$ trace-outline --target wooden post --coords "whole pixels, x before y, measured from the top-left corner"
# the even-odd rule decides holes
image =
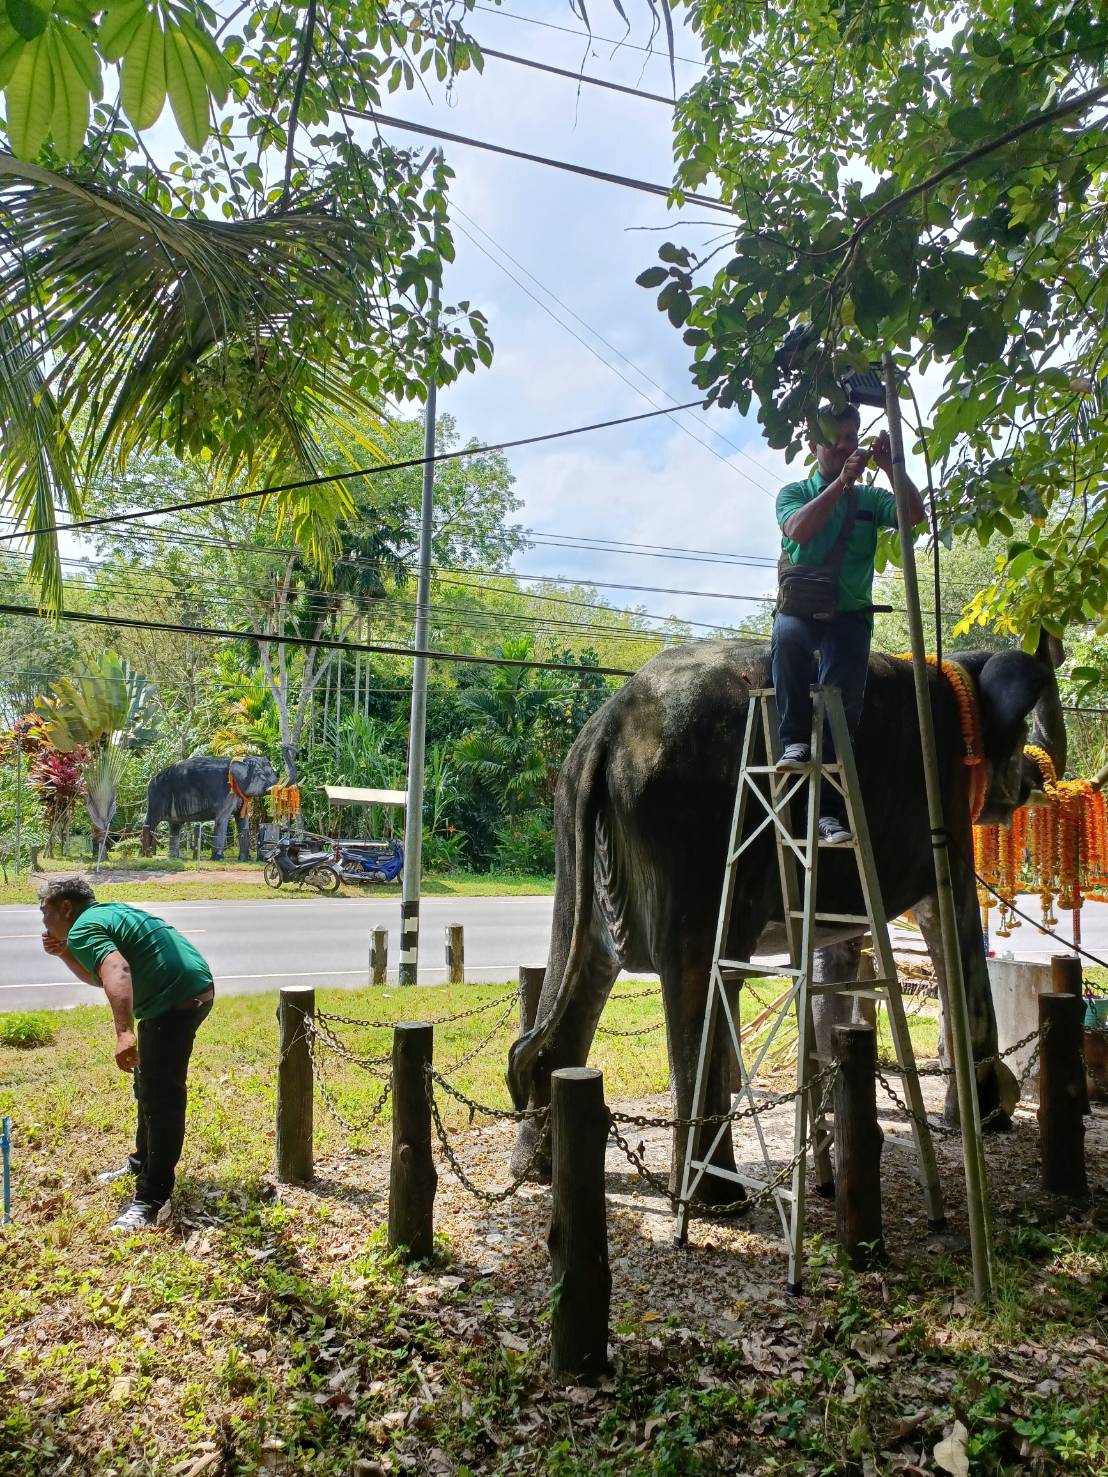
[[[604,1176],[608,1123],[601,1071],[588,1068],[566,1068],[551,1073],[552,1175],[551,1214],[548,1240],[553,1272],[551,1342],[551,1372],[576,1378],[601,1376],[608,1368],[607,1352],[611,1279],[608,1257]]]
[[[450,924],[445,928],[445,958],[449,983],[464,983],[464,933],[462,924]]]
[[[1081,995],[1063,994],[1039,995],[1040,1057],[1038,1122],[1040,1128],[1041,1188],[1049,1193],[1082,1198],[1088,1194],[1085,1160],[1083,1111],[1085,1088],[1082,1054],[1084,1005]]]
[[[1051,978],[1051,985],[1053,993],[1082,995],[1083,987],[1082,966],[1079,958],[1072,955],[1055,955],[1050,958]]]
[[[433,1252],[433,1209],[438,1180],[431,1149],[431,1119],[427,1074],[433,1060],[433,1026],[428,1023],[398,1023],[394,1029],[392,1063],[393,1131],[388,1224],[388,1246],[391,1251],[403,1248],[407,1260],[430,1260]]]
[[[386,927],[381,926],[374,929],[372,934],[371,951],[371,970],[372,984],[376,986],[385,985],[387,975],[388,931]]]
[[[280,1034],[280,1053],[278,1069],[276,1132],[278,1180],[285,1183],[307,1183],[313,1178],[313,1080],[309,1033],[314,1013],[314,988],[303,986],[281,987],[279,1010]]]
[[[882,1218],[880,1169],[883,1135],[877,1119],[876,1090],[876,1028],[868,1024],[835,1025],[832,1032],[833,1053],[838,1066],[834,1087],[836,1170],[836,1237],[854,1270],[866,1270],[885,1263]]]
[[[520,966],[519,971],[520,1001],[520,1035],[524,1034],[532,1028],[536,1020],[539,1001],[545,980],[545,966]]]
[[[1054,955],[1050,959],[1051,975],[1051,985],[1053,993],[1075,995],[1083,999],[1084,985],[1081,959],[1073,955]],[[1086,1081],[1082,1101],[1082,1114],[1088,1114],[1090,1110],[1087,1081]]]

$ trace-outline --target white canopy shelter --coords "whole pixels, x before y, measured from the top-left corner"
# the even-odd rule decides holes
[[[381,805],[402,807],[406,806],[406,792],[402,790],[380,789],[331,785],[323,785],[322,788],[330,803],[338,805]]]

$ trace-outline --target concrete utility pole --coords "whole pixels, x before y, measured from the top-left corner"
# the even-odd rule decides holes
[[[399,984],[413,985],[417,983],[427,694],[428,666],[426,657],[417,655],[413,660],[413,680],[409,738],[402,897]],[[414,644],[417,651],[426,651],[429,637],[431,554],[433,526],[434,464],[436,424],[436,345],[432,344],[426,368],[427,384],[417,598]],[[429,320],[433,331],[437,327],[440,301],[439,279],[432,281]],[[430,152],[423,168],[443,157],[440,149]],[[436,226],[435,245],[437,250],[439,233]]]
[[[993,1286],[987,1189],[975,1069],[973,1059],[944,816],[913,541],[913,530],[908,510],[902,426],[899,401],[900,378],[891,351],[883,357],[886,405],[903,567],[906,611],[908,619],[919,727],[947,987],[946,1003],[950,1018],[967,1196],[967,1212],[975,1295],[980,1304],[991,1300]]]

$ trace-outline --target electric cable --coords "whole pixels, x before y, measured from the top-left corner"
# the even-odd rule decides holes
[[[653,410],[576,427],[481,446],[460,448],[438,453],[431,457],[416,457],[338,473],[322,474],[289,482],[201,499],[186,500],[171,504],[114,515],[103,515],[69,523],[40,525],[14,533],[0,534],[0,542],[27,538],[44,533],[73,532],[171,513],[241,502],[321,485],[380,475],[389,472],[532,445],[672,414],[672,410]],[[704,403],[701,398],[674,409],[688,409]]]
[[[670,53],[624,40],[615,40],[609,37],[597,36],[590,31],[586,33],[532,17],[520,15],[496,5],[477,3],[473,8],[495,15],[568,35],[580,41],[610,45],[618,49],[628,49],[655,56],[668,62],[672,60],[705,69],[706,65],[704,61],[681,56],[674,53],[671,59]]]
[[[565,78],[579,83],[583,83],[624,94],[640,99],[662,104],[671,108],[675,107],[675,99],[572,70],[495,49],[477,41],[482,57],[490,57]]]
[[[377,126],[411,132],[443,142],[449,142],[544,166],[667,199],[676,194],[682,196],[682,203],[694,204],[733,217],[732,209],[721,199],[650,182],[623,175],[524,151],[458,134],[378,111],[348,108],[345,115]]]

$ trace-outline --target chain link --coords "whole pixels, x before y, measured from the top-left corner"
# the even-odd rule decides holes
[[[902,1076],[908,1075],[898,1064],[880,1061],[877,1065],[877,1078],[886,1094],[907,1117],[920,1126],[947,1136],[958,1136],[962,1130],[926,1116],[921,1121],[884,1075],[886,1070]],[[1049,1027],[1049,1022],[1041,1028],[1037,1028],[1005,1051],[996,1053],[975,1063],[975,1067],[999,1063],[1033,1042],[1032,1050],[1017,1081],[1018,1102],[1022,1095],[1039,1055],[1042,1039]],[[909,1069],[911,1075],[952,1077],[954,1069],[936,1065],[932,1068]],[[1007,1116],[1002,1106],[998,1105],[981,1120],[980,1128],[985,1129],[995,1121]]]
[[[319,1088],[321,1098],[329,1112],[343,1128],[352,1133],[358,1133],[371,1125],[380,1117],[391,1093],[391,1080],[385,1080],[383,1089],[377,1101],[370,1110],[366,1124],[356,1124],[340,1110],[324,1078],[315,1049],[313,1029],[309,1029],[306,1035],[309,1058],[314,1079]]]
[[[442,1069],[442,1075],[454,1074],[472,1062],[492,1041],[508,1021],[514,1010],[514,1002],[509,1002],[508,1008],[497,1020],[489,1032],[471,1048],[451,1064]]]
[[[750,1119],[793,1101],[804,1091],[819,1087],[827,1076],[833,1077],[837,1070],[837,1064],[831,1063],[821,1069],[811,1080],[807,1088],[797,1088],[788,1093],[774,1094],[763,1102],[744,1109],[733,1109],[721,1114],[707,1116],[680,1118],[667,1118],[638,1114],[625,1114],[614,1110],[609,1113],[613,1121],[644,1128],[649,1127],[666,1129],[696,1127],[713,1127],[746,1119]]]
[[[519,1175],[499,1191],[486,1190],[475,1183],[463,1168],[452,1147],[441,1117],[434,1089],[437,1081],[449,1091],[454,1091],[434,1073],[429,1071],[427,1077],[427,1095],[435,1130],[445,1158],[455,1176],[467,1191],[486,1204],[501,1204],[516,1193],[527,1180],[545,1148],[550,1131],[549,1108],[540,1110],[543,1116],[542,1128],[527,1164]],[[500,1110],[491,1110],[475,1105],[479,1109],[500,1117]]]
[[[770,1106],[778,1106],[797,1097],[800,1091],[811,1090],[824,1083],[817,1110],[813,1115],[812,1127],[804,1143],[787,1164],[760,1188],[731,1202],[700,1207],[701,1214],[708,1216],[724,1215],[754,1208],[770,1199],[778,1188],[789,1179],[813,1145],[825,1116],[838,1065],[833,1063],[820,1070],[806,1088],[734,1116],[753,1116],[753,1112],[763,1112]],[[619,1131],[615,1122],[640,1123],[644,1126],[709,1126],[726,1121],[731,1115],[717,1115],[713,1118],[666,1120],[639,1119],[609,1112],[609,1134],[645,1182],[668,1200],[675,1215],[684,1204],[693,1211],[696,1201],[687,1200],[670,1190],[668,1183],[648,1169],[642,1157]]]
[[[665,1021],[660,1020],[639,1028],[623,1029],[596,1027],[596,1034],[600,1036],[620,1038],[628,1038],[641,1037],[657,1031],[663,1028]]]
[[[469,1109],[470,1121],[478,1114],[501,1120],[517,1122],[545,1117],[549,1110],[546,1106],[531,1109],[517,1110],[498,1108],[484,1104],[471,1097],[451,1083],[429,1066],[427,1070],[429,1079],[457,1101]]]
[[[507,1002],[514,1003],[520,998],[523,989],[517,986],[507,993],[476,1007],[437,1017],[421,1017],[421,1023],[435,1025],[446,1024],[470,1018],[487,1012]],[[392,1030],[402,1018],[383,1020],[345,1016],[316,1010],[316,1019],[371,1029]]]

